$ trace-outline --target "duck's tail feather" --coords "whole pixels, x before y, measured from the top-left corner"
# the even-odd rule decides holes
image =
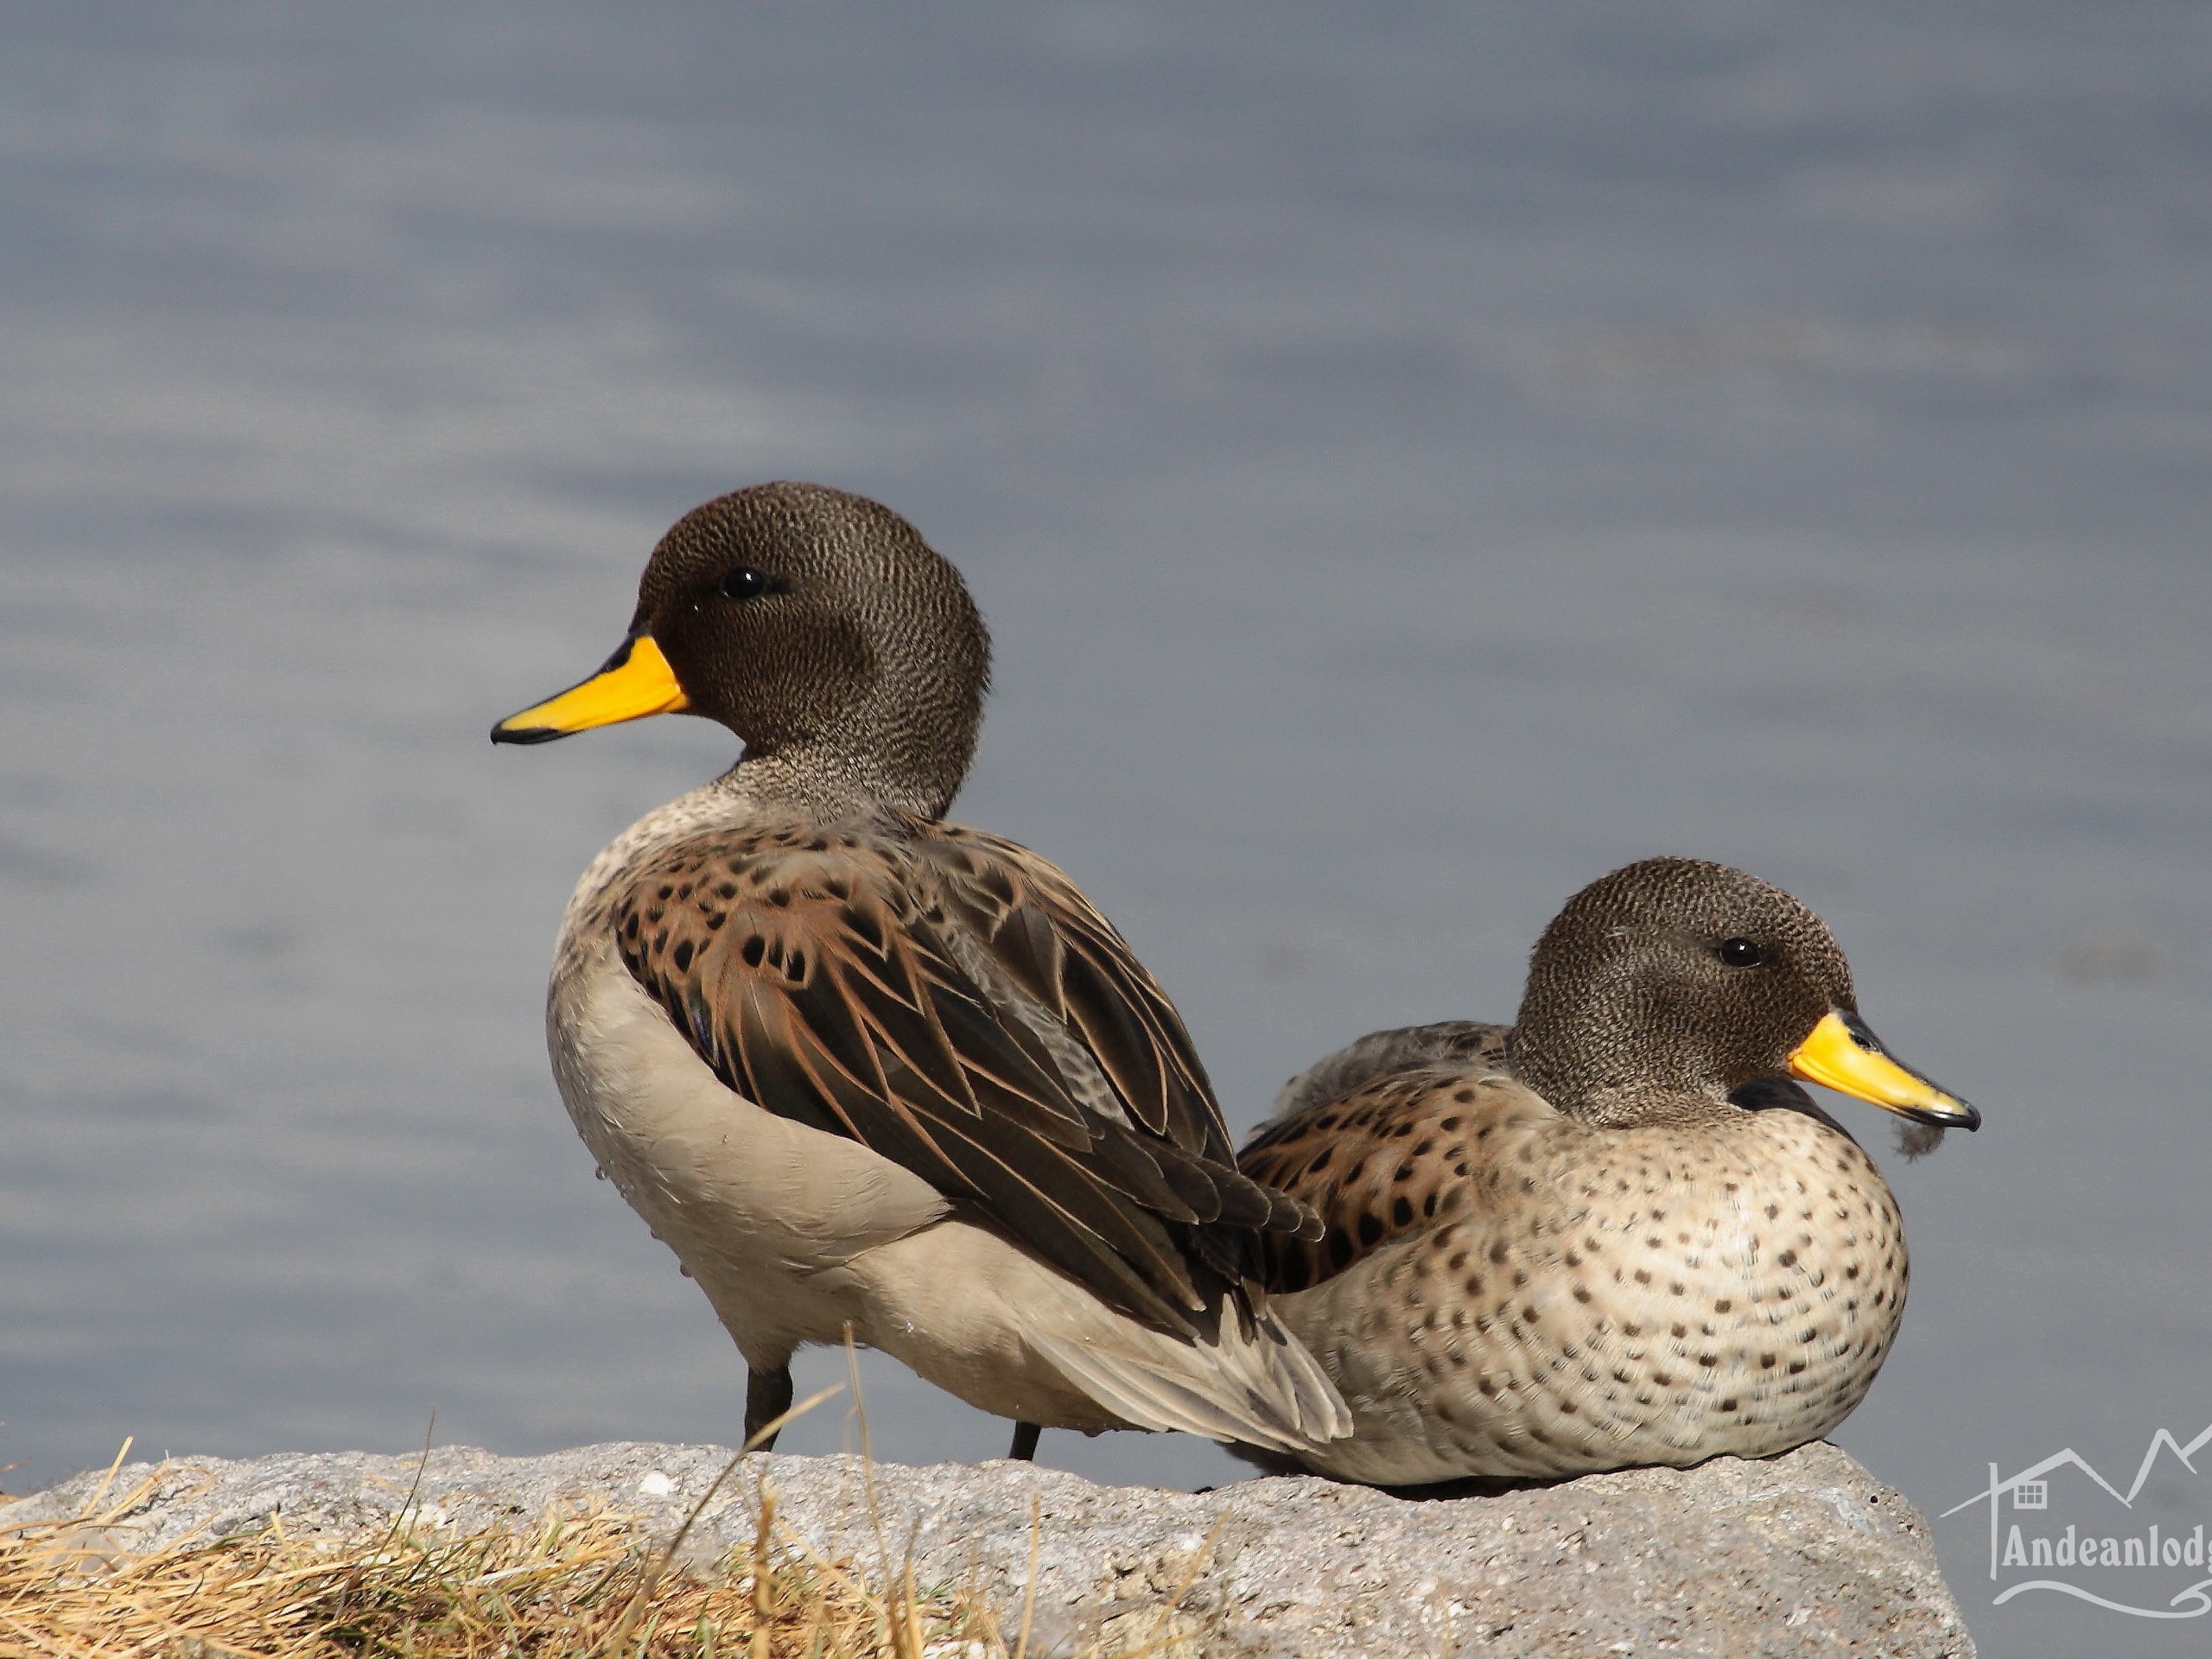
[[[1027,1338],[1069,1380],[1115,1414],[1143,1429],[1183,1431],[1220,1441],[1247,1444],[1292,1453],[1351,1434],[1351,1415],[1336,1389],[1302,1344],[1268,1311],[1249,1319],[1225,1308],[1215,1336],[1192,1341],[1123,1323],[1111,1347],[1058,1333],[1033,1330]]]

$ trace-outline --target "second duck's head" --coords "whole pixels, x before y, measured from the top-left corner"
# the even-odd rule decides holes
[[[556,696],[511,716],[492,729],[494,742],[538,743],[604,724],[675,711],[715,719],[745,741],[746,755],[791,791],[828,807],[889,806],[932,817],[944,811],[972,760],[988,676],[988,639],[960,575],[900,516],[869,499],[817,485],[777,481],[722,496],[685,514],[660,541],[640,578],[638,604],[624,643],[597,674]]]
[[[1536,945],[1512,1042],[1513,1071],[1564,1114],[1611,1126],[1736,1111],[1729,1096],[1761,1080],[1788,1075],[1833,1087],[1923,1124],[1978,1128],[1979,1111],[1891,1058],[1859,1014],[1849,966],[1829,931],[1810,910],[1783,890],[1731,867],[1686,859],[1657,857],[1620,868],[1573,895]]]

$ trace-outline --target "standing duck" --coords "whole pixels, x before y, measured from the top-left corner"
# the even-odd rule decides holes
[[[1310,1209],[1241,1175],[1212,1090],[1174,1007],[1113,928],[1058,868],[1014,842],[943,822],[972,758],[988,677],[988,635],[959,575],[903,519],[875,502],[814,485],[774,482],[717,499],[683,517],[651,556],[626,639],[596,676],[495,726],[494,742],[537,743],[613,722],[677,711],[718,720],[745,744],[730,771],[639,819],[587,868],[565,912],[548,989],[549,1044],[561,1096],[598,1166],[699,1284],[747,1362],[747,1437],[767,1445],[792,1393],[788,1363],[798,1346],[853,1340],[883,1350],[969,1403],[1017,1421],[1016,1455],[1033,1448],[1036,1427],[1176,1429],[1294,1452],[1350,1429],[1341,1400],[1259,1289],[1264,1238],[1320,1236]]]
[[[1824,924],[1792,896],[1743,872],[1713,863],[1662,857],[1624,867],[1574,894],[1535,947],[1518,1020],[1510,1029],[1458,1022],[1373,1034],[1292,1081],[1285,1113],[1264,1127],[1241,1155],[1246,1174],[1312,1205],[1328,1224],[1324,1240],[1270,1239],[1272,1305],[1326,1370],[1353,1412],[1353,1436],[1295,1452],[1295,1462],[1338,1478],[1394,1487],[1477,1477],[1556,1478],[1639,1465],[1689,1465],[1719,1454],[1772,1456],[1827,1433],[1861,1401],[1895,1339],[1907,1290],[1907,1256],[1897,1206],[1872,1162],[1790,1078],[1821,1083],[1926,1125],[1977,1128],[1980,1112],[1892,1059],[1859,1015],[1848,964]]]

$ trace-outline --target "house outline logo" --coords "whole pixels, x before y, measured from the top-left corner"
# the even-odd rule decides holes
[[[2212,1567],[2202,1522],[2184,1536],[2162,1535],[2156,1522],[2132,1536],[2076,1536],[2076,1524],[2069,1524],[2056,1543],[2046,1532],[2028,1541],[2018,1521],[2006,1527],[2004,1514],[2009,1512],[2050,1512],[2052,1499],[2050,1476],[2066,1468],[2078,1471],[2124,1510],[2132,1510],[2164,1452],[2170,1452],[2191,1475],[2204,1476],[2192,1459],[2212,1445],[2212,1424],[2184,1445],[2163,1427],[2155,1431],[2128,1489],[2123,1493],[2069,1446],[2007,1477],[1992,1462],[1986,1490],[1942,1513],[1942,1520],[1983,1503],[1988,1507],[1990,1579],[2001,1582],[2005,1567],[2186,1568],[2203,1572]],[[1992,1605],[2002,1605],[2032,1591],[2057,1592],[2112,1611],[2160,1620],[2190,1619],[2212,1614],[2212,1576],[2202,1576],[2171,1596],[2164,1606],[2142,1606],[2116,1600],[2063,1579],[2039,1576],[2010,1583],[1994,1597]]]

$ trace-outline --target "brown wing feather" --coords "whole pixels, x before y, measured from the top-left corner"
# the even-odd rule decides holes
[[[721,1080],[766,1109],[864,1143],[1002,1225],[1121,1309],[1162,1329],[1196,1333],[1218,1313],[1224,1293],[1260,1275],[1260,1229],[1317,1227],[1308,1211],[1238,1173],[1211,1091],[1175,1011],[1110,928],[1055,869],[1007,842],[918,826],[911,836],[773,830],[719,834],[684,843],[640,868],[613,907],[622,959]]]
[[[1165,1135],[1185,1149],[1231,1165],[1235,1153],[1207,1077],[1177,1010],[1111,925],[1056,867],[1016,843],[957,826],[934,826],[935,833],[918,842],[950,901],[972,932],[988,943],[1001,967],[1051,1012],[1071,1021],[1107,1074],[1130,1116],[1155,1135]]]
[[[1287,1294],[1332,1277],[1389,1241],[1458,1212],[1478,1185],[1489,1141],[1503,1122],[1541,1103],[1501,1072],[1496,1050],[1486,1046],[1471,1060],[1418,1065],[1382,1075],[1339,1097],[1268,1124],[1240,1155],[1240,1167],[1253,1179],[1292,1194],[1319,1211],[1328,1230],[1318,1243],[1272,1236],[1265,1241],[1268,1290]]]

